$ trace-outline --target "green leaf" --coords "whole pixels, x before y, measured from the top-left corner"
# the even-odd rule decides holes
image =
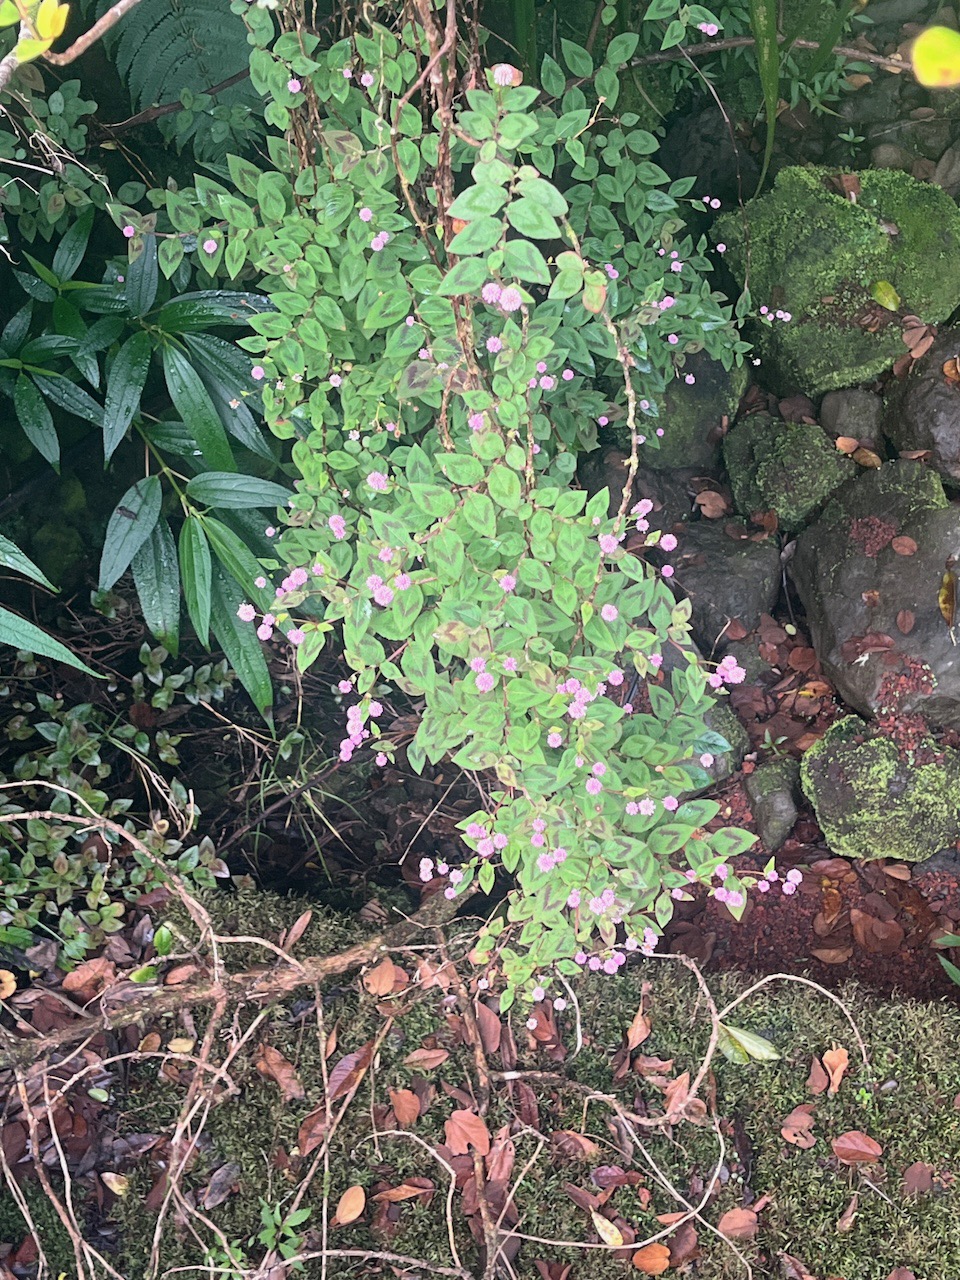
[[[711,849],[717,855],[724,858],[732,858],[750,849],[756,842],[757,837],[751,833],[739,828],[730,827],[720,829],[712,834],[709,839]]]
[[[465,228],[455,235],[448,247],[448,252],[455,255],[464,255],[485,253],[498,244],[504,232],[503,222],[497,218],[484,216],[469,222]]]
[[[203,519],[203,528],[218,559],[245,593],[245,598],[250,598],[254,590],[254,581],[262,572],[260,563],[240,537],[231,529],[220,521],[206,515]]]
[[[23,553],[17,545],[0,534],[0,566],[11,569],[54,591],[58,590],[49,580],[32,560]]]
[[[59,472],[60,444],[50,411],[38,389],[30,378],[21,372],[14,386],[14,407],[20,424],[26,436],[42,456]]]
[[[47,375],[33,374],[33,381],[46,398],[73,415],[100,427],[103,421],[103,409],[85,390],[65,376],[60,374]]]
[[[873,300],[889,311],[895,312],[899,309],[901,300],[900,296],[893,285],[887,281],[881,280],[873,283],[870,288],[870,295]]]
[[[97,678],[104,678],[87,666],[60,642],[49,635],[34,624],[5,608],[0,605],[0,644],[4,644],[61,662]]]
[[[144,330],[133,334],[121,347],[112,364],[106,390],[103,420],[103,445],[105,462],[109,460],[125,435],[139,408],[149,368],[153,348],[151,336]]]
[[[186,495],[192,500],[214,508],[237,509],[285,506],[292,492],[281,485],[254,476],[223,472],[209,471],[194,478],[186,485]]]
[[[507,209],[507,216],[510,223],[521,235],[541,239],[556,240],[560,235],[560,229],[555,219],[534,199],[525,197],[513,202]]]
[[[171,300],[160,309],[155,321],[167,332],[174,334],[203,331],[215,326],[247,326],[256,315],[277,309],[268,298],[256,293],[213,290],[185,294]]]
[[[676,13],[679,7],[679,0],[651,0],[645,12],[644,17],[646,21],[660,20],[671,16]]]
[[[593,59],[589,52],[581,46],[566,39],[561,38],[561,51],[565,63],[573,75],[582,78],[591,78],[594,70]]]
[[[205,463],[212,469],[222,471],[236,471],[236,466],[221,419],[197,372],[180,349],[167,342],[162,351],[164,372],[168,391],[180,417],[191,429],[201,450]]]
[[[488,478],[487,485],[489,494],[493,501],[506,510],[518,510],[521,500],[521,488],[519,476],[510,468],[502,464],[497,464],[491,468]]]
[[[510,274],[524,281],[549,285],[551,279],[548,265],[541,251],[527,240],[511,240],[506,244],[504,258],[505,270]]]
[[[411,297],[405,286],[396,286],[386,290],[377,297],[370,308],[362,317],[362,326],[365,332],[370,333],[395,325],[410,313]]]
[[[197,517],[189,516],[181,527],[178,549],[183,590],[188,613],[200,642],[204,647],[208,647],[211,604],[211,589],[212,567],[210,548],[202,523]]]
[[[133,575],[144,621],[151,633],[175,658],[178,654],[180,617],[180,578],[176,548],[171,530],[166,520],[158,520],[147,540],[132,559]]]
[[[742,1065],[752,1059],[767,1062],[779,1060],[780,1055],[773,1044],[757,1034],[743,1029],[731,1027],[721,1023],[718,1029],[718,1047],[729,1060]]]
[[[83,260],[93,223],[94,213],[93,206],[88,206],[62,236],[57,247],[53,261],[53,272],[61,282],[70,280]]]
[[[952,962],[942,956],[938,956],[940,963],[952,981],[960,987],[960,968]]]
[[[756,190],[762,188],[773,152],[779,96],[780,54],[777,36],[777,0],[749,0],[750,19],[755,42],[755,49],[764,101],[766,120],[766,141],[760,178]]]
[[[129,566],[133,558],[149,537],[159,517],[162,499],[161,483],[157,476],[149,476],[140,480],[127,490],[110,517],[102,551],[98,585],[101,592],[112,588]]]
[[[463,514],[468,523],[483,537],[492,539],[496,537],[497,528],[496,513],[492,500],[486,494],[474,493],[469,493],[464,500],[463,507]]]
[[[488,278],[488,272],[484,262],[476,258],[466,258],[461,260],[446,274],[437,291],[440,295],[449,296],[477,293]]]
[[[639,34],[635,32],[625,32],[614,37],[610,42],[606,50],[605,59],[610,66],[618,66],[627,63],[635,54],[639,41]]]
[[[501,186],[488,182],[468,188],[456,198],[448,211],[450,217],[469,222],[476,218],[494,215],[500,211],[507,199],[507,193]]]
[[[211,601],[211,622],[213,631],[229,662],[260,713],[268,723],[272,723],[272,687],[268,667],[253,624],[240,622],[236,611],[244,600],[239,587],[217,563],[212,568]]]
[[[540,83],[545,93],[556,98],[562,97],[566,90],[566,78],[558,63],[549,55],[545,55],[541,64]]]
[[[159,277],[157,254],[157,243],[155,235],[146,235],[144,239],[143,249],[137,257],[128,264],[125,285],[125,297],[130,314],[136,317],[141,317],[148,313],[155,301],[158,287]]]
[[[193,364],[218,412],[226,431],[252,452],[272,464],[276,461],[253,410],[259,415],[261,411],[259,395],[250,391],[250,359],[232,343],[206,333],[187,333],[182,336],[191,354]]]

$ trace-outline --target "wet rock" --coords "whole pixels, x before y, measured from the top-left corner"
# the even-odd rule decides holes
[[[939,157],[933,176],[932,181],[946,191],[951,197],[956,197],[960,191],[960,143],[954,143]]]
[[[879,282],[894,287],[903,313],[915,314],[928,323],[941,323],[960,303],[960,212],[944,191],[895,170],[866,170],[849,177],[860,185],[856,203],[840,192],[835,170],[788,168],[779,173],[772,191],[748,203],[746,219],[730,213],[719,220],[712,234],[729,246],[725,261],[742,285],[748,278],[755,303],[790,314],[790,321],[776,320],[756,326],[756,340],[766,371],[781,394],[799,390],[811,395],[875,378],[904,352],[897,316],[873,300],[872,291]]]
[[[744,192],[754,190],[760,177],[759,168],[754,157],[744,149],[735,152],[729,124],[717,108],[713,104],[694,114],[681,117],[668,128],[658,160],[672,177],[682,177],[696,173],[698,181],[697,192],[707,193],[727,204],[738,200],[738,172]]]
[[[634,482],[632,502],[646,499],[653,503],[653,509],[646,517],[651,529],[667,530],[688,519],[693,507],[692,478],[699,473],[694,467],[670,472],[657,472],[645,466],[639,466]],[[615,515],[621,503],[623,485],[627,474],[629,455],[615,445],[608,445],[581,456],[577,468],[578,479],[590,497],[606,487],[610,495],[609,513]]]
[[[755,414],[737,423],[724,439],[724,456],[737,509],[745,516],[772,510],[776,512],[780,525],[787,530],[796,530],[852,474],[856,465],[847,457],[839,453],[818,425],[775,420],[763,414]]]
[[[804,755],[801,766],[802,786],[813,807],[827,843],[833,853],[856,859],[884,858],[914,862],[928,859],[960,839],[960,822],[957,800],[960,795],[960,752],[937,747],[930,739],[921,742],[915,750],[905,751],[887,737],[871,736],[868,724],[852,715],[837,722]]]
[[[879,438],[883,405],[882,399],[874,393],[860,389],[845,389],[845,390],[828,392],[823,398],[820,408],[819,419],[823,427],[833,435],[851,437],[861,441],[868,440],[874,441]]]
[[[916,462],[901,460],[859,475],[833,498],[818,521],[800,535],[789,568],[807,615],[813,645],[827,675],[845,702],[865,715],[921,712],[931,723],[960,729],[960,647],[954,645],[938,604],[938,591],[947,558],[960,549],[960,507],[948,505],[938,474]]]
[[[698,744],[697,750],[708,753],[714,757],[712,764],[702,771],[704,780],[703,785],[693,788],[684,794],[686,798],[701,794],[734,774],[739,769],[750,746],[747,731],[725,701],[719,700],[706,712],[704,719],[708,732],[707,737]],[[667,680],[676,667],[686,668],[688,660],[673,646],[666,646],[662,671]],[[701,658],[696,646],[691,644],[689,648]]]
[[[914,156],[903,148],[893,143],[882,143],[872,148],[870,155],[871,165],[878,169],[895,169],[909,172],[914,160]]]
[[[953,380],[944,373],[944,365],[960,356],[960,329],[955,327],[940,333],[931,348],[914,367],[909,376],[894,388],[884,415],[884,432],[898,451],[929,450],[931,463],[948,483],[960,486],[960,381]]]
[[[763,763],[746,779],[745,788],[750,799],[753,814],[763,846],[769,852],[775,852],[791,832],[798,817],[798,811],[795,799],[800,775],[800,766],[798,760],[788,757]]]
[[[762,614],[771,612],[779,595],[782,579],[779,550],[774,540],[757,541],[730,538],[719,524],[703,521],[690,525],[680,534],[678,548],[670,557],[677,570],[674,579],[679,594],[689,596],[692,606],[691,625],[697,644],[708,656],[716,652],[731,621],[738,620],[749,632],[759,626]]]
[[[689,385],[681,378],[673,379],[662,398],[657,425],[665,431],[661,438],[651,438],[642,452],[644,465],[659,472],[681,468],[712,469],[718,464],[724,419],[733,420],[748,382],[748,375],[745,366],[726,370],[721,363],[701,352],[687,357],[683,371],[694,376],[695,382]],[[630,442],[628,434],[621,428],[614,428],[615,437],[620,448],[629,453]]]

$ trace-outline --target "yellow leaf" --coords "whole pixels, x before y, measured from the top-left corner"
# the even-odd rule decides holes
[[[871,286],[870,293],[874,301],[889,311],[897,311],[900,305],[900,297],[893,285],[886,281],[877,281]]]
[[[960,32],[941,26],[933,26],[922,32],[915,41],[912,50],[913,71],[920,84],[930,87],[952,87],[960,84]]]
[[[5,1000],[12,996],[15,991],[17,986],[16,977],[10,970],[4,969],[0,969],[0,1000]]]
[[[591,1217],[595,1227],[602,1240],[608,1245],[618,1248],[623,1246],[625,1240],[618,1228],[595,1210],[591,1209]]]
[[[43,39],[52,40],[61,35],[65,27],[68,11],[68,6],[59,4],[57,0],[42,0],[36,12],[35,25],[36,34]]]
[[[108,1171],[101,1173],[101,1178],[105,1185],[117,1196],[122,1197],[127,1194],[129,1187],[129,1179],[124,1175]]]
[[[21,16],[19,10],[13,0],[3,0],[0,4],[0,27],[12,25],[18,22]]]
[[[194,1038],[186,1037],[177,1037],[170,1040],[167,1046],[168,1050],[172,1053],[179,1054],[188,1054],[192,1052],[196,1042]]]
[[[17,61],[21,64],[34,60],[47,51],[52,46],[52,39],[44,40],[27,38],[17,42],[14,51]]]

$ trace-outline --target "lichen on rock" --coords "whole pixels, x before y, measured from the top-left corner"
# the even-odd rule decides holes
[[[854,462],[836,450],[820,427],[815,424],[774,420],[765,414],[754,414],[742,420],[728,434],[724,442],[724,455],[735,503],[740,513],[748,517],[758,512],[775,511],[780,525],[789,531],[799,528],[834,491],[856,474]]]
[[[831,851],[842,856],[868,860],[882,858],[912,862],[921,861],[954,844],[960,837],[960,751],[937,746],[930,737],[922,740],[913,750],[905,751],[888,737],[873,736],[867,723],[854,715],[834,723],[822,738],[805,753],[801,766],[801,781]]]
[[[756,345],[780,390],[800,390],[808,394],[846,387],[876,377],[904,352],[901,317],[912,313],[927,323],[943,322],[960,302],[960,210],[945,192],[899,171],[867,170],[854,176],[859,186],[855,199],[842,193],[833,170],[796,167],[782,170],[770,192],[748,203],[745,218],[738,212],[719,218],[714,230],[716,241],[727,243],[727,262],[742,285],[748,282],[755,306],[789,314],[789,321],[774,319],[757,326]]]

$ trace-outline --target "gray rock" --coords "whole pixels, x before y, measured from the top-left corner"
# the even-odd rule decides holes
[[[946,560],[960,549],[960,507],[948,504],[938,475],[917,462],[899,461],[863,474],[845,486],[828,505],[821,518],[799,537],[790,569],[808,618],[813,645],[825,671],[846,703],[871,717],[885,710],[921,713],[934,724],[960,729],[960,647],[954,644],[938,605],[938,591]],[[890,544],[896,534],[912,538],[918,547],[914,555],[898,554]],[[865,635],[882,637],[875,645],[857,643]]]
[[[945,363],[960,356],[960,327],[942,331],[926,355],[916,364],[908,377],[896,387],[887,405],[883,425],[885,434],[898,451],[929,450],[931,463],[948,483],[960,486],[960,383],[949,380],[942,371]]]
[[[881,143],[872,148],[870,157],[872,168],[899,169],[909,173],[915,157],[908,151],[894,143]]]
[[[782,673],[775,673],[773,667],[759,655],[757,637],[748,637],[747,639],[726,643],[718,647],[718,651],[722,648],[724,656],[732,656],[745,672],[745,683],[750,684],[760,683],[767,676],[770,684],[776,683]]]
[[[937,163],[932,180],[937,185],[944,189],[949,195],[956,197],[960,191],[960,143],[955,143],[942,154]]]
[[[667,530],[688,519],[693,508],[694,490],[689,483],[698,472],[694,468],[662,473],[641,465],[636,473],[632,502],[645,498],[653,503],[653,509],[647,517],[651,529]],[[629,456],[616,446],[609,445],[580,456],[577,472],[579,481],[591,498],[604,487],[609,491],[609,511],[612,516],[619,509]]]
[[[849,389],[829,392],[824,396],[820,406],[819,417],[822,426],[833,435],[850,437],[860,440],[875,440],[879,439],[883,406],[883,400],[873,393],[862,389]]]
[[[799,784],[800,766],[797,760],[788,757],[763,763],[746,780],[745,786],[763,846],[769,852],[775,852],[791,832],[799,814],[795,799]]]
[[[749,737],[744,727],[725,701],[717,701],[704,717],[704,721],[711,732],[719,735],[728,745],[726,750],[719,751],[712,747],[708,748],[714,756],[714,762],[706,771],[710,778],[709,782],[684,794],[684,799],[702,794],[716,784],[726,780],[739,769],[750,746]],[[679,654],[675,647],[668,645],[664,651],[663,673],[668,677],[678,667],[686,667],[687,659]],[[696,645],[691,646],[696,652]]]
[[[732,539],[717,523],[701,521],[685,528],[679,537],[677,550],[670,555],[676,568],[675,583],[679,594],[690,597],[692,608],[691,622],[694,637],[705,654],[712,655],[723,643],[723,635],[731,620],[738,620],[749,632],[759,626],[762,614],[771,612],[779,595],[782,581],[779,549],[773,540],[757,541]]]

